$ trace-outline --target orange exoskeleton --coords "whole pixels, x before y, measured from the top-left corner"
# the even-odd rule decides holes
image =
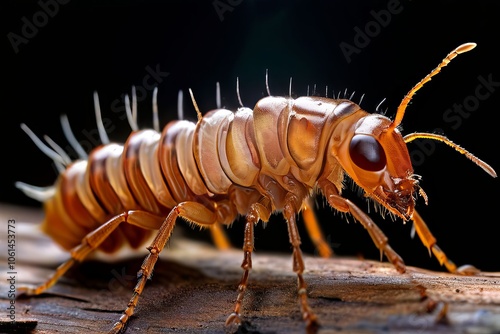
[[[317,192],[321,193],[332,208],[351,215],[366,228],[376,246],[401,273],[406,272],[403,260],[389,245],[386,237],[368,215],[341,194],[345,177],[350,177],[363,191],[365,195],[404,221],[411,221],[422,242],[450,272],[468,274],[477,272],[473,266],[458,268],[437,245],[435,239],[415,209],[415,199],[420,195],[427,199],[414,172],[406,144],[417,138],[426,138],[440,141],[458,150],[495,178],[497,174],[490,166],[443,136],[430,133],[415,133],[403,136],[398,129],[408,104],[414,94],[456,56],[473,48],[476,44],[466,43],[449,53],[435,69],[409,91],[398,107],[394,121],[380,114],[370,114],[348,99],[313,97],[290,98],[269,96],[259,100],[253,109],[241,107],[235,112],[218,107],[202,116],[193,98],[198,117],[197,123],[182,120],[171,121],[161,132],[157,125],[154,129],[138,130],[135,116],[136,102],[125,101],[133,131],[124,145],[109,142],[100,118],[100,108],[95,94],[97,120],[103,144],[96,148],[87,156],[70,131],[67,119],[63,118],[63,127],[70,143],[82,157],[74,162],[48,137],[48,147],[24,125],[22,127],[39,147],[60,167],[61,172],[54,186],[44,189],[21,183],[16,185],[30,196],[44,202],[46,215],[42,229],[71,254],[71,258],[60,266],[49,280],[39,286],[21,288],[27,294],[36,295],[51,287],[75,262],[84,260],[89,254],[97,250],[113,253],[126,243],[134,248],[141,247],[152,234],[155,238],[148,246],[149,253],[140,269],[133,295],[121,317],[111,328],[110,333],[118,333],[124,330],[138,303],[139,298],[159,256],[170,236],[178,216],[198,226],[209,227],[218,246],[222,249],[228,245],[220,227],[231,223],[240,215],[245,217],[242,275],[235,305],[225,324],[229,325],[241,323],[241,308],[252,263],[254,244],[254,226],[260,221],[267,222],[272,212],[281,212],[288,225],[289,238],[293,252],[293,271],[297,274],[300,310],[308,328],[314,328],[318,321],[308,303],[300,238],[295,215],[302,213],[309,234],[322,256],[330,256],[331,250],[322,235],[312,210],[310,198]]]

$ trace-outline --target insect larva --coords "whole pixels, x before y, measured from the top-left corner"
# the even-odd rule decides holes
[[[224,237],[218,227],[230,224],[240,215],[245,216],[243,273],[233,311],[226,320],[227,325],[241,323],[240,311],[252,263],[254,225],[260,221],[266,222],[274,211],[281,212],[288,225],[289,238],[293,249],[293,270],[297,274],[299,303],[303,318],[310,329],[319,323],[308,303],[300,238],[295,217],[302,209],[309,233],[324,257],[332,253],[320,232],[309,201],[315,191],[322,193],[331,207],[341,212],[349,213],[366,228],[376,246],[401,273],[406,272],[403,260],[389,245],[386,237],[369,216],[341,194],[345,176],[349,176],[364,192],[366,196],[382,206],[391,214],[406,221],[410,220],[423,243],[451,273],[472,274],[478,270],[471,266],[458,268],[437,245],[435,239],[414,207],[417,195],[427,197],[419,185],[420,177],[414,174],[406,144],[417,138],[426,138],[440,141],[454,148],[496,178],[496,173],[490,166],[445,137],[430,133],[413,133],[403,137],[398,129],[408,104],[414,94],[456,56],[475,47],[475,43],[466,43],[451,51],[436,68],[410,90],[399,106],[394,120],[378,114],[370,114],[348,99],[315,97],[290,98],[269,96],[259,100],[253,110],[241,107],[235,112],[218,107],[202,116],[192,97],[198,116],[197,123],[181,120],[168,123],[162,130],[137,130],[135,101],[125,100],[133,131],[124,145],[109,143],[101,121],[97,95],[94,96],[99,130],[104,144],[86,155],[72,135],[66,118],[62,118],[67,138],[82,157],[74,162],[49,138],[47,147],[23,124],[24,129],[37,145],[60,167],[61,173],[53,187],[42,189],[21,183],[16,185],[28,195],[44,202],[46,217],[42,225],[45,232],[71,253],[71,259],[61,265],[46,282],[35,288],[23,287],[25,294],[39,294],[54,284],[75,262],[84,260],[87,255],[97,249],[112,253],[127,242],[134,248],[141,246],[150,234],[155,233],[154,241],[146,248],[150,251],[141,268],[133,295],[121,318],[113,326],[109,333],[117,333],[123,330],[134,311],[147,280],[179,217],[199,226],[211,227],[216,243],[224,247]]]

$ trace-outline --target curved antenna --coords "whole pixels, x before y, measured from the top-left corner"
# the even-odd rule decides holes
[[[266,73],[265,78],[266,89],[268,96],[272,96],[271,95],[269,87],[269,83],[268,78],[269,78],[268,73],[268,69],[266,69]]]
[[[20,125],[23,130],[30,138],[33,142],[45,155],[51,159],[56,163],[59,163],[63,165],[66,165],[64,158],[55,151],[42,142],[26,124],[22,123]]]
[[[358,105],[362,105],[361,104],[364,98],[365,94],[362,94],[362,95],[358,104]]]
[[[127,93],[125,96],[125,106],[127,119],[132,130],[133,131],[137,131],[138,129],[138,125],[136,121],[134,119],[133,113],[130,102],[130,99]]]
[[[181,90],[179,90],[178,95],[178,99],[177,108],[178,118],[179,120],[183,120],[184,119],[183,106],[183,91]]]
[[[138,128],[137,115],[137,97],[136,90],[135,86],[132,86],[132,114],[134,122]]]
[[[202,118],[202,115],[195,100],[193,93],[191,89],[192,88],[189,88],[189,92],[191,97],[192,102],[197,114],[197,118],[199,122]]]
[[[350,95],[349,100],[352,100],[355,94],[355,91],[352,91],[354,92]]]
[[[403,138],[406,144],[418,138],[431,139],[439,141],[444,143],[452,147],[460,153],[465,155],[469,159],[493,177],[497,177],[497,175],[493,168],[490,165],[478,158],[467,150],[456,144],[450,140],[446,137],[441,135],[428,133],[414,133],[406,135]]]
[[[289,84],[289,97],[293,96],[292,95],[292,77],[290,77]]]
[[[376,107],[375,111],[378,113],[379,111],[379,109],[384,102],[385,102],[386,98],[383,98],[381,101]]]
[[[242,102],[240,93],[239,88],[239,79],[237,76],[236,81],[236,90],[238,101],[241,107],[245,107],[244,106]]]
[[[456,48],[452,51],[443,59],[439,65],[426,76],[411,89],[402,100],[397,110],[395,118],[392,124],[390,125],[389,130],[396,128],[401,122],[405,113],[405,111],[411,99],[416,92],[426,83],[431,80],[431,78],[440,72],[442,68],[446,66],[457,56],[462,53],[467,52],[471,50],[476,47],[477,43],[464,43]]]
[[[158,132],[160,132],[159,119],[158,110],[157,97],[158,93],[158,89],[156,86],[153,91],[152,101],[153,121],[153,129]]]
[[[42,203],[54,196],[55,192],[55,186],[44,187],[40,187],[28,184],[23,182],[17,181],[15,183],[15,187],[21,190],[25,195]]]
[[[71,146],[75,151],[80,159],[87,159],[88,155],[87,154],[74,135],[71,129],[68,117],[64,114],[60,116],[60,120],[63,132],[66,138]]]
[[[47,135],[43,135],[45,140],[54,151],[61,156],[64,161],[64,165],[69,165],[72,161],[72,160],[66,152],[53,140]]]
[[[310,87],[311,86],[307,85],[307,89],[306,96],[309,96],[309,93]]]
[[[99,103],[99,99],[98,96],[97,91],[94,91],[93,95],[96,119],[97,126],[100,139],[102,143],[103,144],[107,144],[110,142],[104,127],[101,115],[101,111]]]
[[[219,82],[216,82],[216,105],[217,109],[220,109],[221,107],[221,97],[220,86]]]

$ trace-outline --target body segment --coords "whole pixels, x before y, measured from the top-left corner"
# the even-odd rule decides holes
[[[239,197],[256,192],[271,199],[273,210],[282,210],[291,180],[302,185],[310,192],[314,188],[321,173],[330,173],[323,162],[331,135],[345,117],[358,117],[367,114],[351,101],[312,97],[305,97],[294,100],[280,97],[266,97],[258,102],[254,109],[241,108],[234,112],[224,109],[218,109],[208,112],[198,124],[187,121],[173,121],[166,125],[161,134],[153,130],[140,130],[132,133],[124,145],[112,143],[99,146],[92,151],[88,159],[74,162],[60,175],[55,185],[55,196],[45,201],[46,217],[42,229],[68,251],[78,245],[83,237],[114,216],[129,210],[143,210],[159,217],[165,217],[176,204],[189,201],[198,202],[213,211],[218,202],[232,203],[235,192],[240,192]],[[115,252],[125,241],[136,249],[152,232],[123,224],[99,248],[106,252]],[[236,213],[244,215],[248,212],[250,204],[242,205],[241,200],[239,205],[229,204],[232,215],[219,222],[229,224],[236,220]],[[338,159],[331,159],[329,169],[338,169]],[[145,234],[139,239],[137,234]]]
[[[86,256],[96,250],[113,253],[126,244],[133,248],[141,247],[154,235],[153,241],[147,246],[149,253],[140,269],[134,292],[122,316],[109,333],[121,333],[134,311],[147,280],[179,217],[195,225],[210,228],[216,244],[223,248],[226,243],[219,226],[232,224],[239,216],[244,216],[243,271],[234,308],[225,324],[239,323],[242,303],[252,265],[253,228],[260,221],[267,222],[272,212],[280,212],[287,223],[290,244],[292,248],[293,270],[297,275],[299,303],[302,315],[308,328],[317,328],[317,318],[307,302],[307,288],[303,275],[305,267],[300,248],[301,241],[295,216],[304,209],[304,220],[310,235],[323,256],[333,253],[325,241],[312,211],[310,197],[319,191],[333,209],[350,214],[366,228],[376,246],[401,273],[405,271],[404,262],[390,246],[386,237],[367,214],[342,195],[344,177],[348,176],[362,189],[365,196],[384,207],[389,213],[406,221],[413,221],[417,232],[423,243],[450,272],[470,273],[475,270],[460,271],[442,251],[421,217],[414,209],[417,195],[427,196],[419,186],[419,176],[414,174],[406,144],[416,138],[429,138],[439,140],[456,149],[496,178],[496,174],[491,167],[445,137],[431,134],[417,133],[403,137],[397,127],[413,94],[453,59],[457,54],[470,50],[473,46],[466,44],[451,52],[440,65],[413,88],[403,100],[393,121],[383,115],[367,113],[351,100],[316,97],[285,98],[269,96],[258,101],[253,109],[240,107],[236,112],[220,108],[208,112],[195,123],[183,120],[169,122],[162,130],[134,130],[124,144],[106,143],[94,149],[87,158],[68,163],[55,152],[48,152],[55,162],[67,164],[51,190],[42,192],[33,187],[18,183],[20,189],[44,201],[46,216],[41,228],[71,254],[71,259],[61,265],[46,282],[37,287],[19,289],[29,294],[39,294],[55,283],[75,262],[84,260]],[[24,129],[43,151],[47,151],[31,131]]]

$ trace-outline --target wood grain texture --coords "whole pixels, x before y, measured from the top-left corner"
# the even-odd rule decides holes
[[[306,256],[306,278],[310,304],[321,321],[320,333],[500,333],[500,273],[482,273],[478,276],[466,277],[409,267],[407,274],[399,274],[389,263],[338,257],[324,259]],[[184,239],[182,235],[174,233],[173,238],[156,265],[152,281],[148,283],[125,333],[221,333],[228,332],[223,323],[231,312],[237,294],[236,290],[241,274],[242,251],[236,250],[221,252],[209,245]],[[143,260],[143,254],[111,262],[90,260],[72,269],[56,285],[40,296],[16,299],[17,333],[105,333],[119,317],[131,296],[136,280],[135,276]],[[305,327],[301,319],[296,291],[296,278],[291,269],[291,254],[274,254],[255,251],[248,290],[243,303],[245,324],[239,328],[239,333],[305,333]],[[40,236],[35,248],[32,237],[16,235],[16,244],[21,255],[16,261],[16,285],[41,283],[65,256]],[[1,296],[0,333],[13,332],[7,315],[9,283],[3,278],[0,282]],[[0,269],[5,278],[8,269],[4,250],[1,255]],[[1,220],[5,222],[10,212],[2,206]],[[5,245],[5,232],[2,231],[2,245]],[[31,253],[21,252],[23,248]]]

